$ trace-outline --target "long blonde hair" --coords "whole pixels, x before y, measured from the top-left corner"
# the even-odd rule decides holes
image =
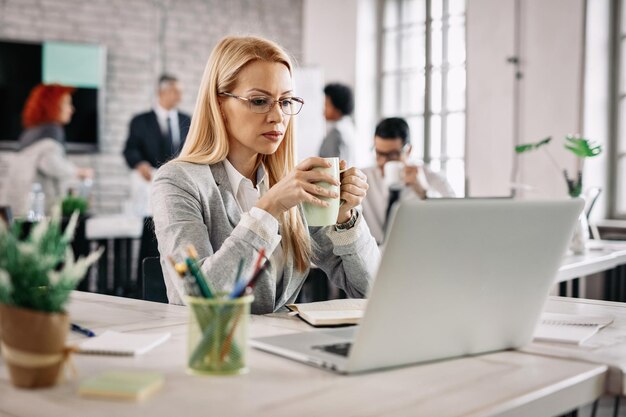
[[[292,66],[289,56],[281,47],[271,41],[256,37],[226,37],[221,40],[211,53],[204,71],[188,135],[180,155],[175,161],[182,161],[200,164],[214,164],[227,158],[229,147],[227,129],[221,114],[218,99],[218,92],[229,91],[235,87],[239,73],[248,64],[256,60],[283,63],[292,74]],[[310,266],[311,248],[310,238],[298,209],[294,207],[282,214],[280,218],[283,251],[288,256],[292,253],[296,269],[303,272]],[[293,121],[289,122],[282,142],[275,153],[268,155],[258,154],[257,166],[264,164],[269,180],[269,188],[274,185],[295,167],[296,162],[295,139],[293,131]]]

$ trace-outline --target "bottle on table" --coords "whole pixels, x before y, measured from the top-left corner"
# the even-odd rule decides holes
[[[27,220],[31,222],[37,222],[42,220],[45,216],[45,195],[43,191],[42,187],[40,183],[33,183],[31,188],[30,195],[30,207],[27,216]]]

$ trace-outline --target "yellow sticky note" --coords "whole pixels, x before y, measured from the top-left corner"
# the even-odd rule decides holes
[[[78,391],[80,395],[96,397],[138,401],[147,397],[160,388],[164,384],[164,379],[163,375],[157,372],[131,371],[108,371],[98,375],[87,379],[80,384]]]

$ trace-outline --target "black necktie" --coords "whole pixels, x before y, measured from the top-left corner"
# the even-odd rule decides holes
[[[387,229],[390,225],[389,223],[390,219],[390,215],[393,207],[398,200],[399,200],[401,189],[392,186],[389,190],[389,195],[387,208],[385,217],[385,221],[383,230],[386,234]]]
[[[167,118],[167,136],[171,145],[171,149],[172,155],[176,154],[177,150],[177,146],[174,142],[173,133],[171,123],[171,119],[169,115]]]

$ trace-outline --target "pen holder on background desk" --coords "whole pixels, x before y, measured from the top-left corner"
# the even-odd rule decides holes
[[[187,297],[187,302],[190,308],[188,339],[188,351],[187,368],[189,372],[196,374],[219,375],[238,374],[247,372],[246,361],[246,354],[250,306],[254,298],[251,294],[242,297],[231,299],[224,297],[209,298]]]

